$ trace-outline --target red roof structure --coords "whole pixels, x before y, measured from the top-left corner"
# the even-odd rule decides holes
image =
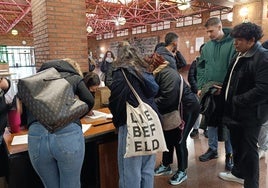
[[[86,27],[90,26],[92,28],[92,32],[88,33],[88,36],[96,36],[96,35],[123,29],[136,27],[166,21],[176,22],[181,18],[188,16],[195,16],[200,17],[201,13],[205,11],[222,10],[231,11],[233,5],[241,2],[238,0],[85,0],[86,6],[85,19],[87,20]],[[2,0],[0,3],[0,34],[4,34],[9,32],[13,29],[20,28],[20,31],[26,35],[31,35],[32,27],[31,0]],[[178,9],[188,1],[191,7],[185,10]]]

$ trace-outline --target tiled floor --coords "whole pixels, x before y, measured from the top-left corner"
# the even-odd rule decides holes
[[[203,131],[199,130],[199,136],[194,139],[188,137],[187,143],[189,155],[189,161],[187,173],[188,177],[186,181],[179,185],[175,186],[169,185],[168,181],[171,175],[167,176],[161,176],[155,177],[155,188],[167,188],[171,187],[190,188],[243,188],[243,185],[237,183],[227,182],[222,180],[218,178],[218,173],[224,171],[225,161],[225,151],[223,142],[219,142],[219,158],[211,160],[207,162],[200,162],[198,158],[203,153],[207,151],[207,138],[204,137],[202,133]],[[266,158],[260,160],[260,188],[268,188],[268,169],[267,165],[268,159],[268,151],[266,154]],[[157,154],[157,166],[161,160],[161,154]],[[174,172],[176,169],[176,157],[172,166]]]

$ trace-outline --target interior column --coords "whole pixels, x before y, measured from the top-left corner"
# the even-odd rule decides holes
[[[83,71],[87,71],[88,69],[87,53],[88,49],[87,43],[86,22],[86,5],[84,0],[31,0],[32,12],[33,32],[35,53],[36,63],[37,68],[41,66],[41,64],[49,60],[55,59],[70,58],[76,60],[80,65]]]

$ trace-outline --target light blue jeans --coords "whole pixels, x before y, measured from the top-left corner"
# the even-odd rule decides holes
[[[268,121],[266,121],[262,126],[259,134],[258,141],[259,149],[266,151],[268,150]]]
[[[71,123],[67,126],[59,130],[52,134],[47,131],[39,122],[35,122],[30,126],[28,134],[28,149],[31,162],[35,170],[40,177],[43,183],[46,188],[80,188],[80,175],[84,157],[85,150],[85,146],[83,134],[81,128],[75,123]]]
[[[155,159],[155,155],[151,155],[141,156],[136,157],[124,158],[124,155],[126,151],[127,124],[119,127],[118,136],[118,157],[119,179],[119,188],[153,188],[154,186],[154,175]]]
[[[209,148],[211,148],[213,150],[217,151],[218,149],[218,129],[219,128],[215,127],[208,126],[208,142]],[[233,153],[232,148],[231,142],[230,139],[230,135],[229,133],[228,139],[229,140],[225,141],[225,152],[226,154],[231,153]]]
[[[195,123],[193,127],[193,129],[199,129],[202,117],[202,116],[203,115],[199,114],[198,118],[197,118]]]

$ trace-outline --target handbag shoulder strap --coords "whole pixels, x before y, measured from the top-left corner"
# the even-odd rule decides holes
[[[183,76],[182,78],[181,74],[179,74],[181,79],[180,87],[180,91],[179,104],[180,105],[182,97],[183,91]]]
[[[126,80],[126,81],[128,84],[133,93],[137,100],[138,100],[139,104],[143,102],[133,87],[127,78],[127,77],[123,69],[121,69],[122,72]]]
[[[178,107],[180,112],[181,118],[182,120],[183,118],[183,111],[181,103],[181,101],[183,93],[183,85],[184,81],[182,76],[180,75],[182,74],[179,74],[181,79],[180,88],[180,93],[179,102],[179,106]]]

